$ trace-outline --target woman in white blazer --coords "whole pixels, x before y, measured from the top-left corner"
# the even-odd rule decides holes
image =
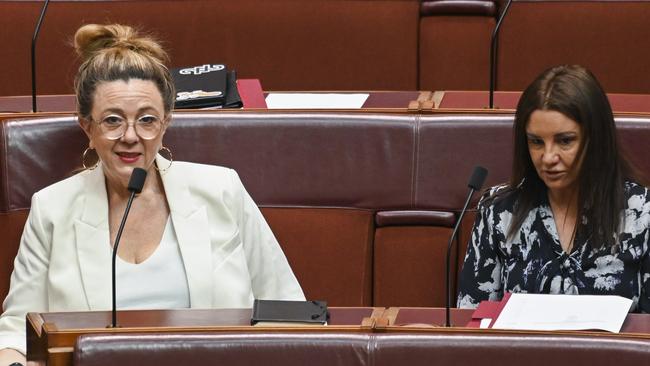
[[[169,124],[175,95],[172,79],[164,64],[167,56],[157,43],[136,33],[129,27],[117,25],[85,25],[75,34],[75,45],[83,60],[75,84],[80,125],[89,138],[89,146],[83,155],[85,171],[34,193],[29,217],[24,230],[0,324],[0,366],[25,363],[25,313],[31,311],[109,310],[111,306],[111,254],[116,235],[129,195],[127,185],[134,167],[143,168],[148,172],[143,189],[133,203],[120,243],[117,262],[118,308],[251,308],[254,298],[304,300],[304,295],[280,247],[257,207],[233,170],[214,166],[172,161],[158,153],[172,154],[161,142]]]

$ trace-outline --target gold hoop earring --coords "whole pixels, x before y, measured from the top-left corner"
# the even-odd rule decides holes
[[[169,160],[169,165],[163,169],[158,168],[157,164],[153,166],[156,167],[154,168],[160,172],[160,173],[164,173],[172,166],[173,160],[173,155],[170,149],[164,146],[162,146],[159,151],[158,153],[162,156],[163,155],[159,153],[162,151],[166,151],[169,156],[168,158],[163,156],[165,158],[168,160]]]
[[[89,147],[84,150],[84,151],[82,155],[82,165],[85,170],[92,170],[96,168],[99,164],[99,158],[98,156],[96,161],[93,165],[89,167],[86,163],[86,159],[90,151],[95,151],[95,155],[96,153],[96,152],[94,148]]]

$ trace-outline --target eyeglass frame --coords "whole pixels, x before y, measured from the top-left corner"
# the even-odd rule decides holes
[[[133,121],[115,114],[111,114],[100,121],[98,121],[91,117],[89,120],[91,122],[96,122],[99,127],[101,132],[103,136],[109,140],[113,141],[121,139],[126,133],[128,131],[129,127],[133,127],[134,131],[138,137],[142,139],[147,141],[152,140],[159,136],[160,133],[164,128],[167,123],[167,117],[159,118],[158,116],[151,114],[146,114]],[[105,119],[112,116],[116,116],[124,120],[126,127],[122,133],[122,134],[116,137],[110,137],[106,135],[106,132],[101,130],[101,126]],[[148,138],[141,136],[138,132],[137,128],[138,120],[144,117],[154,117],[160,124],[160,128],[158,132],[153,136]]]

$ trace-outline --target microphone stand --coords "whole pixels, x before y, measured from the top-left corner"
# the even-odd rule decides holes
[[[451,253],[451,249],[458,230],[462,221],[464,214],[468,207],[471,200],[473,194],[475,190],[471,188],[464,205],[459,218],[456,223],[451,236],[449,240],[448,245],[446,259],[446,268],[451,268],[450,261]],[[450,327],[451,290],[450,287],[450,270],[447,270],[446,275],[446,319],[445,326]]]
[[[487,175],[487,171],[484,167],[477,166],[474,169],[468,185],[470,189],[463,207],[450,237],[448,244],[446,259],[446,316],[445,327],[451,327],[450,318],[451,299],[450,278],[451,266],[450,262],[451,250],[454,241],[462,221],[462,219],[469,205],[474,192],[480,189]]]
[[[496,56],[498,33],[501,25],[504,18],[507,13],[512,2],[512,0],[508,0],[505,7],[503,12],[500,15],[498,19],[491,37],[490,58],[490,69],[489,92],[489,108],[492,109],[494,108],[494,93],[495,89],[496,77]]]
[[[31,62],[32,102],[32,112],[37,112],[36,89],[36,43],[40,30],[49,2],[49,0],[45,0],[44,4],[37,22],[31,44]]]
[[[116,294],[116,261],[119,243],[133,200],[136,194],[141,192],[143,188],[147,173],[147,171],[141,168],[134,168],[128,184],[128,189],[131,193],[127,202],[127,205],[118,230],[113,248],[112,259],[112,323],[107,327],[112,328],[117,328],[117,317]]]
[[[116,298],[116,261],[119,243],[131,206],[133,200],[136,194],[136,191],[131,191],[124,214],[119,227],[116,237],[112,255],[112,323],[111,328],[117,328]]]

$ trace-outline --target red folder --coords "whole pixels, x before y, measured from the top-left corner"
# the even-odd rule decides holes
[[[267,107],[264,96],[262,88],[259,79],[238,79],[237,82],[238,91],[240,95],[243,105],[243,109],[257,108],[261,108],[266,109]]]
[[[493,325],[508,301],[510,297],[511,293],[505,293],[503,297],[500,301],[482,301],[472,315],[472,318],[465,327],[472,328],[479,328],[481,320],[487,318],[492,319],[490,324],[488,328],[492,328]]]

